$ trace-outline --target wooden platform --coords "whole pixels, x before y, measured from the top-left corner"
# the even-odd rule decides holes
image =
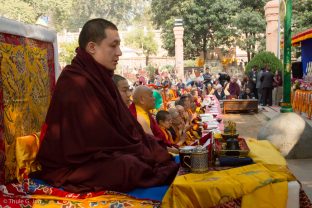
[[[253,111],[257,113],[258,113],[258,100],[256,99],[233,99],[229,100],[223,100],[223,113],[225,114],[230,111],[232,112],[243,111]]]

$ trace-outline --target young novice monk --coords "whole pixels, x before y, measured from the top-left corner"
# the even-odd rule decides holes
[[[165,134],[166,140],[168,143],[169,144],[174,145],[175,143],[174,139],[171,134],[169,130],[170,127],[171,129],[172,122],[170,113],[168,111],[160,110],[156,115],[156,120],[162,132]]]

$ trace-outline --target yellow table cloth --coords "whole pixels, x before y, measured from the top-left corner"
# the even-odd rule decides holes
[[[242,197],[242,207],[250,208],[281,207],[286,207],[288,195],[288,181],[296,180],[286,166],[286,161],[272,144],[268,141],[259,141],[255,139],[248,139],[247,143],[250,149],[249,157],[254,160],[256,164],[220,171],[213,171],[202,174],[190,174],[177,176],[165,195],[162,203],[162,207],[169,207],[173,208],[186,207],[211,207]]]
[[[212,207],[232,200],[238,198],[243,197],[243,207],[248,207],[251,203],[255,204],[251,207],[258,207],[255,198],[259,201],[259,196],[266,199],[266,201],[272,202],[272,207],[285,207],[287,200],[287,181],[293,180],[293,176],[282,167],[271,170],[266,167],[262,164],[255,164],[246,166],[222,171],[213,171],[202,174],[189,174],[177,176],[165,195],[162,203],[162,207],[170,207],[174,208],[185,207]],[[257,195],[249,196],[247,195],[253,193]],[[275,200],[277,196],[280,200]],[[242,196],[248,196],[246,199]]]

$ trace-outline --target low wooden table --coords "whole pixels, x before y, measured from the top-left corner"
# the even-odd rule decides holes
[[[231,112],[236,111],[253,111],[257,113],[258,113],[258,100],[256,99],[232,99],[230,100],[223,100],[223,113],[226,114],[226,112],[231,111]]]

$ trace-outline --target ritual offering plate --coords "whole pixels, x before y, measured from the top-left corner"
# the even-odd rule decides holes
[[[215,151],[218,156],[232,156],[247,157],[247,156],[250,151],[250,150],[245,140],[246,139],[241,138],[233,139],[233,138],[228,140],[230,141],[228,142],[218,140],[215,145]]]

